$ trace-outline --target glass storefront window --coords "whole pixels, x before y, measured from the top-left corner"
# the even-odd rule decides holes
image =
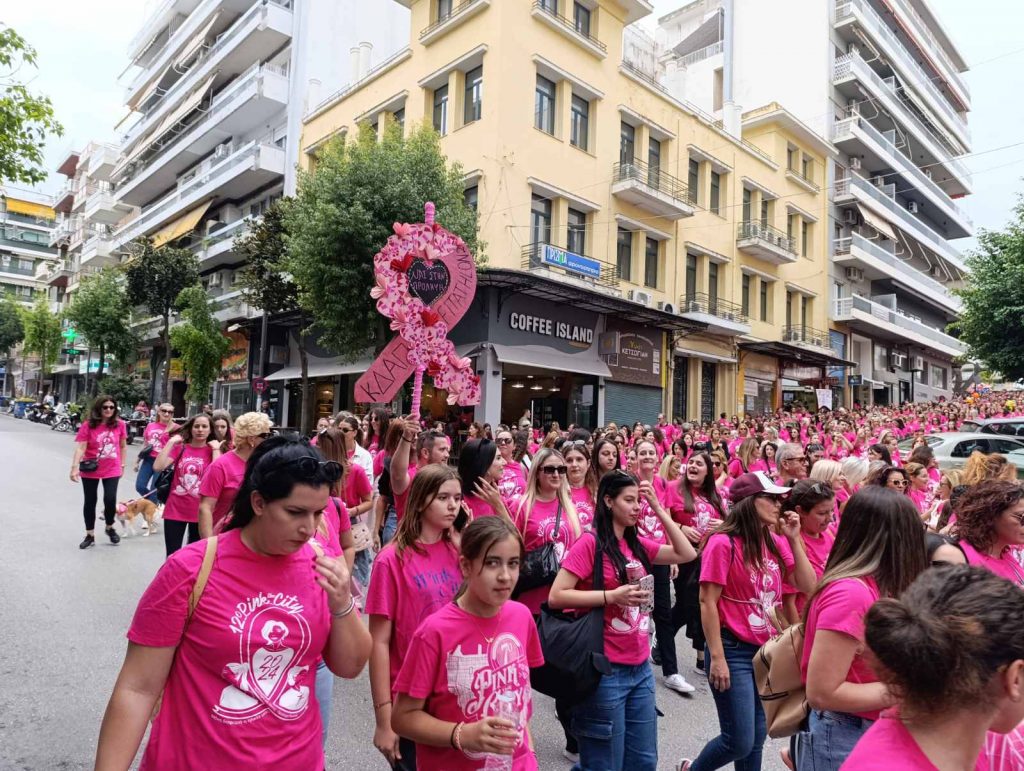
[[[535,370],[512,365],[504,367],[502,390],[501,421],[510,424],[515,424],[526,410],[530,410],[536,424],[542,425],[558,422],[561,428],[574,424],[588,428],[593,427],[597,419],[597,377],[569,374],[559,374],[546,370]]]

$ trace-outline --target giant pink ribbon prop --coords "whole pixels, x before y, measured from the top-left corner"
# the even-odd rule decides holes
[[[391,320],[390,328],[398,332],[355,385],[355,399],[361,403],[379,403],[391,401],[410,374],[414,375],[412,413],[418,420],[424,371],[431,376],[436,387],[448,390],[448,404],[473,405],[480,402],[479,377],[474,373],[470,359],[458,357],[447,334],[468,310],[476,290],[476,265],[463,240],[434,222],[434,203],[425,204],[425,222],[420,224],[393,224],[395,233],[374,258],[376,284],[371,291],[379,312]]]

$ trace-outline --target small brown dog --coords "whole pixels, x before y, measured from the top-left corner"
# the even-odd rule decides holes
[[[142,515],[145,522],[145,537],[157,531],[155,521],[158,509],[157,504],[147,498],[138,498],[132,500],[119,503],[116,509],[116,515],[126,533],[130,531],[132,535],[136,534],[133,522],[136,516]]]

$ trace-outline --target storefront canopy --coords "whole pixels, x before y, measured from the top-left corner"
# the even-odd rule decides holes
[[[308,377],[313,378],[357,374],[361,374],[367,370],[373,362],[369,360],[362,360],[352,363],[346,363],[339,357],[332,359],[311,360],[308,365]],[[301,366],[287,366],[265,377],[267,381],[301,380]]]
[[[822,351],[816,351],[796,345],[779,341],[774,342],[766,341],[764,342],[746,342],[739,345],[740,349],[812,366],[829,367],[836,367],[857,366],[856,362],[848,361]]]
[[[489,344],[494,350],[498,360],[504,364],[518,365],[566,373],[589,375],[608,378],[612,376],[607,364],[595,355],[587,351],[576,354],[567,354],[548,347],[531,345],[513,346],[498,344]]]

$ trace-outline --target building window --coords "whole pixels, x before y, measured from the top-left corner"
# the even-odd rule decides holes
[[[659,242],[652,238],[647,238],[645,252],[645,271],[644,282],[647,287],[653,288],[657,288],[659,275]]]
[[[750,222],[752,219],[752,200],[753,194],[751,190],[747,188],[743,188],[742,201],[742,222]]]
[[[801,317],[800,324],[805,328],[809,327],[809,323],[811,315],[811,311],[810,306],[811,302],[811,298],[805,295],[801,297]]]
[[[554,134],[555,120],[555,98],[556,84],[538,74],[536,81],[535,94],[535,127],[549,134]]]
[[[802,256],[807,257],[809,252],[810,242],[810,223],[806,221],[802,221],[801,226],[801,252]]]
[[[633,233],[626,229],[619,227],[617,234],[617,268],[618,278],[624,280],[630,280],[631,276],[632,250],[632,243]]]
[[[392,116],[394,121],[400,128],[404,130],[405,116],[405,109],[401,108],[393,113]]]
[[[464,203],[475,211],[478,211],[478,185],[473,185],[473,186],[466,188],[464,192]]]
[[[435,130],[443,136],[447,133],[448,127],[448,86],[444,85],[434,90],[433,107],[433,125]]]
[[[750,313],[750,302],[751,276],[748,274],[742,274],[741,301],[741,309],[743,314],[749,317]]]
[[[796,224],[797,215],[791,214],[787,216],[787,236],[790,240],[794,240],[795,236]]]
[[[580,35],[590,38],[591,22],[591,11],[585,6],[578,2],[574,2],[573,19],[575,29]]]
[[[890,365],[889,356],[889,351],[887,347],[876,342],[874,345],[874,368],[879,371],[888,369]]]
[[[716,68],[713,72],[713,110],[716,111],[722,110],[723,106],[724,90],[724,75],[723,68]]]
[[[633,164],[635,156],[635,128],[629,124],[622,122],[620,125],[620,164]]]
[[[709,210],[716,215],[720,214],[721,175],[717,171],[712,171],[711,176],[709,202]]]
[[[652,137],[649,139],[648,156],[648,184],[654,188],[658,188],[660,183],[661,152],[661,142]]]
[[[939,389],[947,389],[947,369],[933,365],[932,364],[930,371],[930,378],[932,386]]]
[[[531,210],[531,242],[537,244],[550,242],[552,210],[552,205],[550,200],[541,196],[533,195]]]
[[[786,296],[786,304],[785,325],[792,325],[793,299],[793,292],[787,291]]]
[[[709,265],[708,282],[709,312],[713,314],[717,313],[717,301],[719,298],[719,264],[710,261]]]
[[[792,171],[797,171],[798,167],[797,161],[798,161],[800,153],[796,148],[789,146],[787,149],[787,168]]]
[[[760,315],[760,320],[763,322],[768,322],[769,318],[769,282],[763,279],[760,279],[759,295],[760,307],[759,311]]]
[[[557,15],[558,11],[558,0],[539,0],[540,8],[552,14]]]
[[[760,219],[762,227],[766,227],[769,225],[771,218],[771,200],[762,197],[760,211]]]
[[[809,181],[813,181],[813,159],[807,156],[803,156],[802,161],[802,176]]]
[[[437,5],[437,21],[439,22],[448,18],[452,15],[453,5],[453,0],[438,0]]]
[[[688,253],[686,257],[685,282],[685,291],[687,299],[691,299],[696,296],[697,288],[697,256]]]
[[[570,208],[569,207],[567,219],[567,245],[568,251],[582,255],[586,253],[586,213]]]
[[[589,111],[590,103],[584,98],[573,94],[571,102],[571,129],[570,144],[584,151],[588,150],[589,140]]]
[[[690,200],[696,204],[698,202],[699,180],[699,162],[691,158],[688,165],[688,184]]]
[[[468,124],[481,119],[482,111],[483,70],[482,65],[466,73],[464,123]]]

